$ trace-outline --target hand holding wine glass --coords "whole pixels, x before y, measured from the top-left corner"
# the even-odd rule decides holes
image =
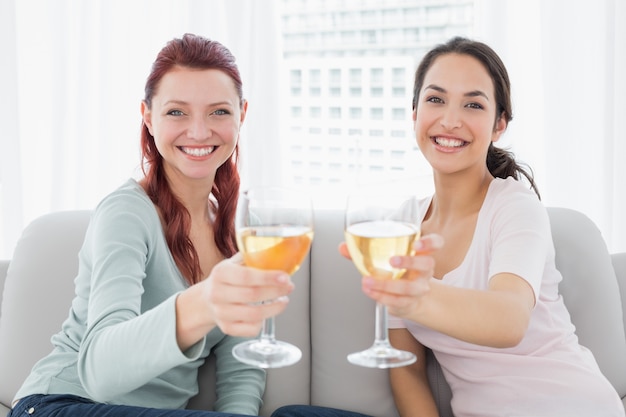
[[[405,191],[390,185],[385,187],[373,187],[363,188],[351,193],[348,198],[345,215],[345,239],[350,256],[356,267],[363,276],[370,276],[376,279],[389,280],[401,279],[406,271],[392,267],[389,258],[399,255],[411,255],[413,243],[420,235],[418,220],[418,205],[415,197]],[[376,303],[376,316],[375,340],[372,346],[366,350],[348,355],[348,360],[353,364],[369,367],[384,368],[404,366],[415,362],[416,358],[412,353],[395,349],[391,345],[388,338],[387,319],[387,309],[382,303]]]
[[[313,217],[311,199],[297,190],[274,187],[272,188],[259,188],[246,191],[240,195],[236,215],[236,231],[238,247],[243,256],[245,265],[264,270],[281,270],[291,275],[296,272],[309,251],[313,237]],[[233,355],[242,362],[265,368],[272,368],[286,366],[296,363],[301,357],[301,350],[286,342],[275,340],[275,319],[272,317],[265,320],[260,338],[238,344],[233,349]]]

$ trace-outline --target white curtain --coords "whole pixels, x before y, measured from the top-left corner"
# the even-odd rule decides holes
[[[0,48],[2,59],[0,70],[0,233],[0,259],[9,258],[23,227],[36,217],[50,211],[81,208],[91,209],[107,194],[129,177],[139,175],[139,150],[140,106],[145,81],[156,54],[167,41],[188,31],[218,40],[229,48],[236,56],[244,83],[244,95],[249,101],[249,111],[241,135],[243,174],[249,183],[274,183],[279,176],[279,164],[271,163],[278,155],[279,129],[276,122],[280,53],[279,18],[275,1],[233,0],[54,0],[1,0],[0,5]]]
[[[510,72],[513,91],[514,118],[505,137],[512,150],[533,168],[545,204],[576,209],[588,215],[599,227],[611,251],[626,251],[626,134],[622,124],[626,116],[626,2],[622,0],[524,0],[478,0],[476,33],[499,52]]]

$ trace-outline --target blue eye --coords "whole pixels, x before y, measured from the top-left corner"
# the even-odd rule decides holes
[[[231,113],[227,110],[223,109],[217,109],[219,110],[215,110],[212,114],[219,115],[227,115]]]
[[[184,113],[182,111],[178,110],[171,110],[166,113],[167,115],[178,116],[182,116]]]

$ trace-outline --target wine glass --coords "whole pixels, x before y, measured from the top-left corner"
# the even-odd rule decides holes
[[[390,264],[390,257],[398,255],[408,255],[413,253],[412,245],[415,240],[419,238],[420,232],[418,221],[418,202],[415,196],[391,184],[386,184],[382,186],[372,186],[354,191],[348,197],[345,214],[345,238],[352,261],[362,275],[385,280],[402,279],[406,270],[393,268]],[[393,348],[388,340],[387,307],[380,303],[376,303],[375,338],[373,345],[368,349],[348,355],[348,361],[353,364],[373,368],[388,368],[408,365],[416,361],[416,357],[412,353]]]
[[[243,256],[245,265],[263,270],[281,270],[291,275],[297,271],[309,251],[313,237],[313,216],[311,198],[298,190],[276,187],[250,189],[241,193],[238,202],[235,222],[238,247]],[[274,368],[292,365],[300,360],[302,354],[299,348],[286,342],[275,340],[275,317],[265,319],[259,338],[240,343],[233,348],[233,356],[241,362],[265,368]]]

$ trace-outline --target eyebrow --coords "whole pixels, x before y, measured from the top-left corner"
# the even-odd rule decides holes
[[[483,91],[479,90],[474,90],[468,92],[463,95],[466,97],[483,97],[487,100],[489,100],[488,96]],[[439,86],[434,84],[430,84],[424,88],[424,91],[430,89],[434,90],[441,93],[447,93],[447,91],[443,88]]]
[[[174,100],[169,100],[163,103],[164,106],[172,105],[188,105],[189,103],[185,101],[173,99]],[[227,101],[218,101],[220,102],[211,103],[207,106],[210,107],[223,106],[228,105],[226,106],[230,106],[234,105],[231,102]]]

